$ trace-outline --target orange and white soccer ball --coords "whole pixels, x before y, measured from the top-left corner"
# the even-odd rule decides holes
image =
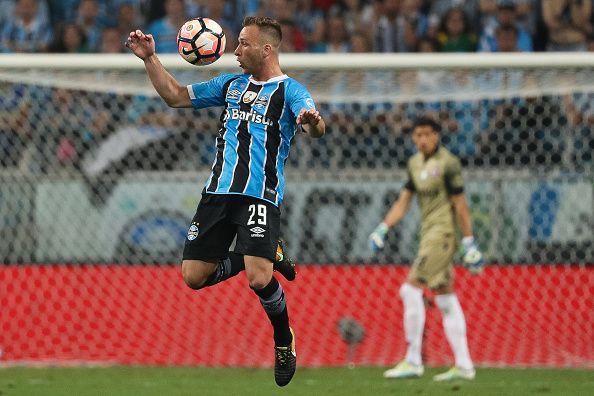
[[[220,25],[212,19],[199,17],[188,21],[180,28],[177,38],[178,51],[182,58],[191,64],[200,65],[207,65],[216,61],[224,53],[226,41],[225,35]]]

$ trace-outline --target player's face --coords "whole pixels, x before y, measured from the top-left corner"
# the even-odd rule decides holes
[[[239,35],[239,43],[234,53],[240,66],[245,73],[256,74],[261,67],[263,61],[262,48],[259,38],[259,30],[257,26],[251,25],[252,26],[247,26],[242,29]]]
[[[418,126],[413,130],[412,137],[414,143],[419,151],[425,155],[428,155],[434,152],[437,147],[439,140],[439,135],[432,127],[428,126]]]

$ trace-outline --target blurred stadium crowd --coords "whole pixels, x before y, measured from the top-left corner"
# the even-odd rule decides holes
[[[122,44],[130,31],[137,28],[143,28],[155,36],[159,53],[176,53],[175,37],[178,29],[187,19],[197,16],[207,16],[219,22],[224,28],[228,41],[227,51],[233,51],[244,15],[266,15],[274,17],[281,22],[284,32],[283,52],[451,52],[556,51],[573,51],[594,50],[594,17],[592,0],[163,0],[0,0],[0,52],[38,52],[75,53],[94,52],[115,53],[123,51]]]
[[[176,53],[175,39],[178,27],[191,16],[206,15],[220,22],[226,31],[229,51],[233,51],[244,14],[265,14],[278,18],[285,30],[284,51],[310,52],[509,51],[575,51],[594,50],[592,0],[184,0],[0,0],[1,51],[6,52],[124,52],[123,42],[131,30],[140,27],[155,35],[160,53]],[[325,92],[327,99],[317,102],[328,123],[327,137],[312,147],[298,138],[290,162],[297,168],[389,168],[403,165],[414,148],[406,134],[413,118],[420,113],[430,113],[440,120],[444,130],[442,142],[468,165],[482,167],[592,169],[594,146],[594,93],[586,90],[531,94],[529,88],[556,77],[493,73],[477,75],[469,72],[393,73],[386,76],[363,72],[346,77],[336,73],[325,79],[337,92]],[[213,135],[218,129],[219,109],[210,109],[196,113],[167,108],[160,98],[86,90],[83,84],[78,90],[0,81],[0,167],[35,173],[66,169],[95,174],[111,169],[209,169],[214,154]],[[340,101],[353,84],[366,94],[367,100]],[[497,96],[504,88],[516,84],[521,95]],[[316,98],[315,84],[308,75],[298,75],[312,91]],[[426,85],[438,84],[426,92],[442,92],[440,99],[423,94]],[[563,78],[573,79],[573,87],[581,85],[570,69]],[[407,99],[402,96],[412,84],[416,94]],[[372,102],[379,93],[394,100]],[[458,95],[450,99],[448,92]]]

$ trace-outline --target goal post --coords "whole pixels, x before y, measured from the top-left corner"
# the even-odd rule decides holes
[[[388,365],[401,358],[405,349],[397,290],[417,252],[419,211],[416,207],[390,232],[384,252],[376,256],[368,249],[367,238],[396,197],[405,180],[405,161],[415,150],[408,134],[415,116],[428,113],[442,124],[442,144],[461,158],[475,236],[489,264],[484,276],[474,278],[457,266],[456,283],[468,322],[471,354],[479,365],[593,367],[591,279],[594,275],[594,55],[587,53],[517,53],[507,54],[282,54],[282,70],[308,87],[327,125],[327,135],[319,140],[297,135],[287,163],[287,188],[282,211],[282,230],[300,267],[296,283],[282,283],[288,295],[292,320],[299,338],[300,364],[310,366],[347,364]],[[177,265],[188,227],[212,164],[221,109],[170,109],[160,100],[145,74],[142,61],[132,55],[1,55],[0,60],[0,285],[0,324],[0,363],[45,362],[64,364],[81,362],[138,364],[271,365],[268,324],[260,319],[243,274],[224,285],[195,293],[184,287]],[[222,72],[238,73],[237,63],[231,54],[206,67],[193,67],[176,55],[160,55],[161,62],[183,84],[206,80]],[[452,362],[436,310],[428,309],[425,360],[432,366]],[[353,351],[342,339],[337,324],[348,317],[364,328],[364,338]],[[232,351],[218,347],[215,339],[228,326],[234,326],[247,335]],[[179,334],[189,334],[190,340],[179,340]]]

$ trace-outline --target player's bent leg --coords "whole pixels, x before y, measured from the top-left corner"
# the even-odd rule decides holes
[[[272,261],[266,258],[251,256],[244,256],[246,272],[250,286],[258,296],[263,307],[274,329],[275,357],[275,365],[274,374],[277,385],[284,386],[288,384],[292,378],[296,370],[295,336],[289,325],[287,305],[283,289],[277,279],[272,276],[273,268]]]
[[[218,264],[217,262],[210,262],[199,260],[183,260],[181,268],[182,277],[187,286],[195,290],[197,290],[207,286],[207,279],[217,270]]]
[[[229,251],[228,255],[225,259],[217,260],[184,259],[182,262],[182,276],[186,284],[191,288],[196,290],[217,284],[226,280],[236,275],[245,269],[243,256]]]

